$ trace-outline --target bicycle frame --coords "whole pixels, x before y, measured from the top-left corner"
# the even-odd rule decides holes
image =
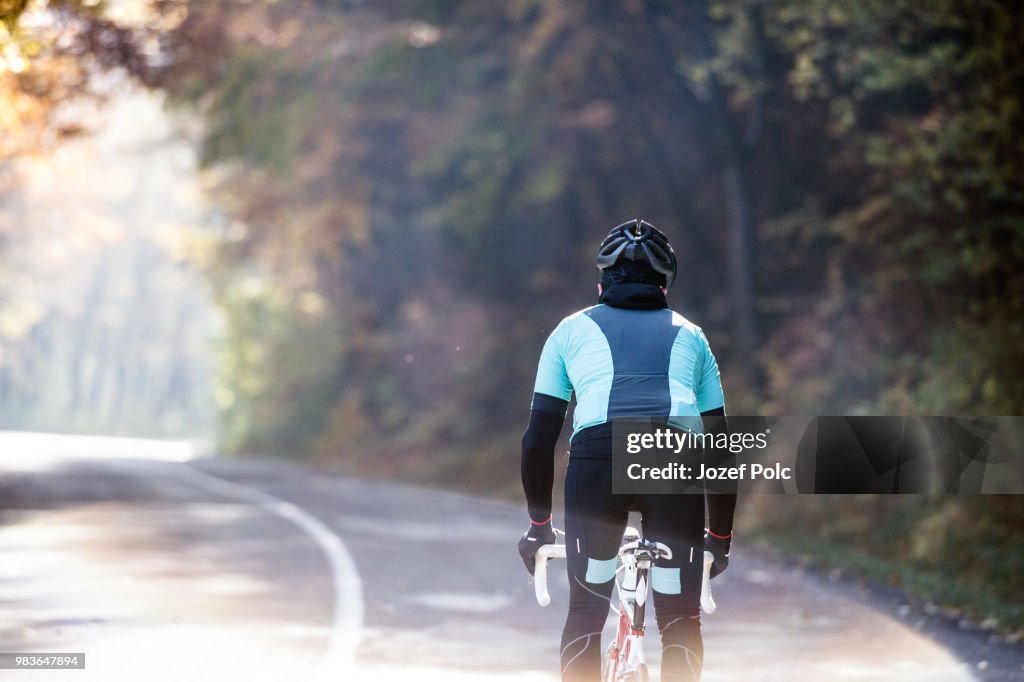
[[[649,594],[649,580],[650,570],[658,559],[671,559],[672,551],[663,544],[641,539],[634,529],[628,528],[623,537],[624,541],[618,553],[620,563],[616,571],[616,585],[619,598],[618,621],[615,640],[609,644],[602,666],[602,680],[609,682],[617,680],[647,680],[648,674],[642,645],[645,632],[645,616],[647,599]]]

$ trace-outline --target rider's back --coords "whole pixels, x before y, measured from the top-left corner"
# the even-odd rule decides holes
[[[600,304],[580,311],[564,319],[552,333],[542,351],[535,392],[567,400],[575,391],[577,404],[573,418],[574,433],[616,418],[662,416],[697,417],[703,411],[719,407],[723,402],[717,366],[702,330],[678,313],[666,308],[650,310],[630,309]]]

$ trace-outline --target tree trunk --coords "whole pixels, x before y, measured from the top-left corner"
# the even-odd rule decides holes
[[[757,390],[759,381],[755,357],[758,341],[755,304],[756,288],[756,252],[757,236],[750,162],[759,140],[763,114],[761,96],[757,95],[749,110],[745,128],[739,125],[728,101],[728,95],[713,74],[699,89],[685,75],[679,74],[680,92],[689,95],[695,104],[706,112],[721,161],[722,190],[726,223],[728,283],[734,326],[734,360],[738,365],[745,391]],[[715,57],[717,49],[713,39],[715,29],[708,17],[707,4],[691,8],[680,8],[675,23],[687,25],[700,58],[709,61]],[[671,43],[660,30],[659,13],[666,12],[666,7],[648,7],[649,27],[656,46],[668,63],[676,62]],[[752,7],[748,11],[754,34],[754,62],[759,69],[763,61],[763,29],[760,8]],[[690,17],[685,23],[679,20]]]
[[[727,162],[722,175],[727,226],[729,285],[734,314],[736,340],[735,349],[743,377],[744,388],[753,389],[757,383],[755,355],[757,346],[756,312],[754,303],[756,286],[756,230],[750,181],[749,166],[743,154],[737,152]]]

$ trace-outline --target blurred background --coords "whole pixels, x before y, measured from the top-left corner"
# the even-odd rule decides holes
[[[734,414],[1021,414],[1024,405],[1024,16],[1016,3],[978,0],[856,2],[816,0],[576,3],[364,0],[0,0],[0,429],[207,439],[222,453],[287,457],[350,475],[380,477],[517,497],[518,451],[540,345],[562,316],[595,302],[594,249],[611,226],[641,216],[668,233],[681,263],[669,304],[703,327],[722,367],[729,411]],[[847,566],[1018,633],[1024,624],[1024,506],[1020,498],[819,498],[752,500],[741,527],[778,547]]]

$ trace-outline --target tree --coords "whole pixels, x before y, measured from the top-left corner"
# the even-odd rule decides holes
[[[524,0],[495,8],[460,2],[280,5],[272,3],[194,5],[170,42],[178,47],[166,84],[182,102],[201,106],[206,123],[205,160],[220,180],[216,193],[237,223],[228,230],[213,264],[227,306],[254,276],[282,313],[308,315],[340,331],[310,382],[306,431],[325,434],[315,449],[335,450],[356,423],[374,437],[353,450],[509,447],[538,347],[558,316],[592,298],[592,247],[614,222],[639,214],[667,228],[679,252],[682,272],[673,301],[705,326],[719,355],[733,411],[1008,410],[1020,405],[1019,361],[1009,356],[1019,336],[1018,169],[992,142],[1012,147],[1019,124],[1013,105],[1020,56],[1008,40],[1018,21],[995,5],[967,2],[934,6],[811,2],[548,4]],[[284,397],[240,376],[232,384],[269,415]],[[281,335],[264,348],[276,367],[303,345]],[[255,420],[274,444],[289,443],[293,426],[282,420]],[[965,370],[972,378],[968,389],[949,380]],[[983,33],[998,25],[994,44]]]

